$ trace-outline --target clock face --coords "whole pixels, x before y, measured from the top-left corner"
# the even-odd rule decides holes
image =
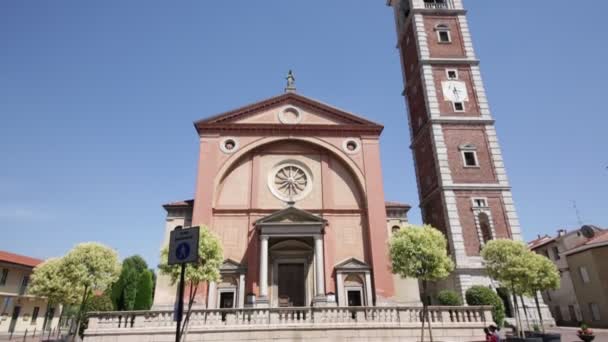
[[[449,101],[456,102],[461,102],[468,101],[468,93],[467,88],[465,83],[461,81],[443,81],[442,84],[444,98]]]

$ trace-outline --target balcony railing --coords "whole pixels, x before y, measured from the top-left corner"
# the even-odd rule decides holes
[[[455,8],[453,0],[430,0],[432,1],[425,0],[424,2],[425,8],[430,9],[453,9]]]
[[[291,328],[331,325],[347,326],[384,327],[398,327],[419,325],[421,321],[422,307],[291,307],[289,308],[258,308],[196,310],[192,311],[189,325],[190,330],[207,329],[222,329],[226,327],[263,328],[271,327],[275,328],[283,326]],[[156,330],[164,328],[169,329],[175,326],[173,311],[126,311],[124,312],[97,312],[89,314],[88,334],[102,335],[106,333],[115,333],[119,330],[138,331],[152,328]],[[492,322],[491,307],[485,306],[464,306],[454,307],[442,306],[440,307],[429,307],[429,318],[434,326],[459,326],[482,327]]]

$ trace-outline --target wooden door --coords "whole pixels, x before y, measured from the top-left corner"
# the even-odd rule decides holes
[[[305,306],[305,269],[303,264],[278,264],[278,294],[280,306]]]

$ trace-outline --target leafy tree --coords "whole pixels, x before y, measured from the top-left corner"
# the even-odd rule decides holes
[[[120,265],[116,251],[102,244],[90,242],[78,244],[64,257],[61,268],[69,282],[81,293],[80,307],[76,323],[77,331],[80,331],[80,326],[86,303],[93,291],[103,291],[118,278],[120,271]]]
[[[220,280],[220,268],[223,261],[223,251],[220,241],[217,236],[210,232],[207,227],[202,226],[200,229],[198,252],[199,262],[187,264],[185,268],[185,281],[189,289],[188,302],[186,316],[181,329],[181,336],[184,337],[184,332],[189,320],[192,307],[199,285],[205,282],[216,282]],[[168,265],[168,246],[161,250],[161,262],[159,266],[160,272],[170,276],[172,285],[179,281],[181,269],[181,265]]]
[[[147,265],[144,259],[140,255],[135,255],[124,259],[119,279],[112,286],[112,292],[111,290],[113,304],[115,309],[120,311],[127,310],[134,310],[135,299],[137,295],[137,288],[140,276],[147,269]]]
[[[426,295],[427,289],[427,285],[429,281],[433,282],[446,278],[454,268],[454,264],[447,254],[447,242],[443,234],[438,230],[429,225],[425,225],[421,227],[411,225],[407,228],[403,228],[394,234],[390,241],[390,254],[392,262],[392,272],[399,275],[404,278],[408,277],[412,278],[416,278],[422,281],[423,291]],[[421,329],[422,340],[424,340],[424,329],[425,321],[428,321],[430,339],[433,341],[431,325],[430,320],[428,320],[428,304],[423,300],[422,326]]]
[[[454,291],[450,290],[443,290],[438,293],[438,297],[437,298],[440,304],[440,305],[449,306],[461,306],[463,303],[460,295]]]
[[[77,294],[81,292],[81,289],[76,289],[72,283],[67,279],[65,274],[62,270],[63,260],[59,258],[50,258],[34,268],[28,288],[30,294],[47,298],[50,305],[60,304],[64,304],[68,305],[77,303],[79,298]]]
[[[529,256],[528,264],[530,268],[530,276],[523,285],[522,292],[534,298],[540,322],[543,331],[544,333],[544,328],[542,315],[538,298],[538,291],[554,290],[560,288],[560,274],[555,264],[545,256],[531,252]]]
[[[476,285],[468,289],[465,294],[467,305],[491,305],[493,309],[492,310],[493,319],[497,326],[502,327],[505,317],[505,309],[502,300],[498,294],[491,289],[487,287]]]
[[[104,293],[99,295],[93,295],[87,300],[86,307],[86,312],[102,312],[111,311],[114,309],[113,304],[111,298],[107,293]]]
[[[503,239],[489,241],[481,252],[488,274],[493,278],[497,280],[510,289],[512,293],[519,334],[521,337],[523,327],[518,307],[517,295],[521,295],[525,292],[526,284],[530,282],[533,277],[533,271],[529,262],[533,258],[532,254],[523,242]]]
[[[134,310],[149,310],[152,305],[153,293],[153,279],[152,272],[148,270],[144,270],[144,271],[139,278],[139,280],[137,288],[137,292],[134,305]]]

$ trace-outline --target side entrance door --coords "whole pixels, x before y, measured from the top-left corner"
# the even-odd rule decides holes
[[[13,312],[9,327],[9,332],[14,332],[16,325],[17,321],[19,317],[21,307],[19,306],[15,306],[13,310]]]

